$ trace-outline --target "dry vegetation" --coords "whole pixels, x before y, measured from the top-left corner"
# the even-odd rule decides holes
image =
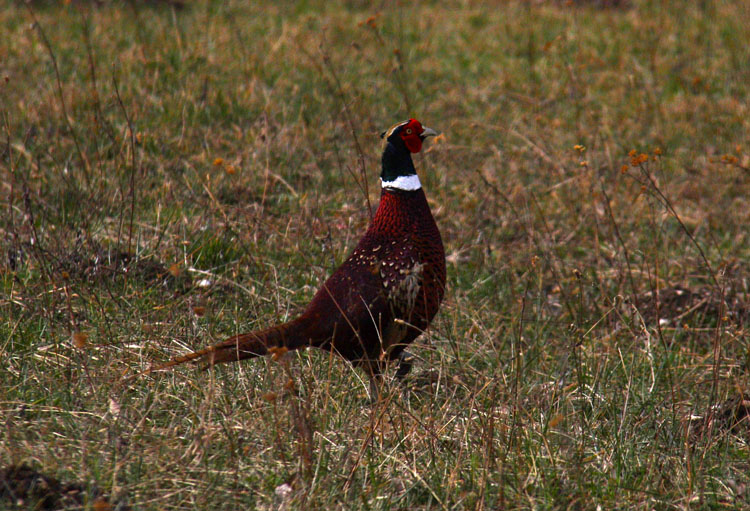
[[[750,279],[750,2],[385,2],[376,9],[367,2],[186,2],[183,8],[157,2],[12,2],[0,11],[0,208],[0,468],[26,466],[2,475],[43,472],[80,490],[75,501],[60,499],[51,505],[100,509],[710,509],[750,507]],[[443,133],[416,162],[450,254],[447,298],[434,326],[412,350],[419,359],[404,388],[393,385],[382,403],[370,405],[363,376],[335,357],[307,352],[199,372],[189,367],[120,385],[123,376],[234,333],[285,319],[308,300],[319,283],[352,249],[369,218],[366,197],[376,205],[380,130],[412,114]],[[0,508],[13,508],[14,497],[0,484]]]

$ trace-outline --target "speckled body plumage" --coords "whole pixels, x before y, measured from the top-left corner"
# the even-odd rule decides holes
[[[314,318],[306,333],[311,345],[327,349],[331,348],[356,365],[365,365],[371,373],[378,374],[384,361],[396,359],[406,346],[426,329],[437,312],[444,294],[446,274],[444,249],[439,231],[430,211],[423,190],[409,191],[384,188],[381,195],[381,202],[371,225],[351,255],[324,284],[302,315]]]
[[[362,366],[373,379],[380,374],[386,362],[400,357],[405,347],[416,339],[430,324],[438,310],[444,294],[446,279],[445,254],[441,236],[421,187],[414,190],[389,187],[388,183],[403,183],[398,177],[409,177],[412,182],[419,183],[409,152],[419,152],[423,138],[435,133],[410,120],[393,127],[387,133],[381,177],[384,181],[379,207],[367,231],[353,252],[324,283],[300,316],[290,322],[253,332],[236,336],[209,348],[174,359],[168,366],[192,360],[202,360],[210,364],[233,361],[265,355],[274,348],[296,349],[310,347],[331,350],[357,366]]]

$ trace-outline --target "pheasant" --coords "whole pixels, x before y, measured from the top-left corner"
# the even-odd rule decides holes
[[[290,350],[314,347],[336,353],[356,366],[363,367],[370,379],[371,392],[376,396],[383,370],[388,361],[399,360],[397,376],[401,378],[411,370],[411,359],[403,349],[418,337],[430,324],[437,312],[444,294],[446,279],[445,253],[440,233],[433,217],[415,169],[411,154],[420,152],[425,138],[438,134],[413,118],[393,126],[381,135],[384,140],[381,178],[382,188],[379,206],[365,234],[351,254],[324,283],[300,316],[288,322],[252,332],[234,336],[220,343],[174,359],[154,370],[162,369],[191,361],[204,362],[207,366],[261,356],[281,350]]]

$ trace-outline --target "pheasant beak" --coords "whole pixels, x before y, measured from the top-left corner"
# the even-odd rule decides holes
[[[437,136],[438,134],[439,133],[432,129],[427,127],[423,127],[423,132],[419,135],[422,140],[426,139],[428,137],[433,136]]]

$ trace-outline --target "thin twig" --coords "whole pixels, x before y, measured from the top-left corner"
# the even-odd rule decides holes
[[[700,256],[709,272],[712,281],[718,290],[720,287],[713,269],[702,248],[693,235],[685,225],[670,200],[661,190],[656,183],[651,174],[643,164],[639,164],[639,168],[648,181],[653,191],[654,190],[665,206],[678,223],[684,232],[698,251]]]
[[[333,85],[327,80],[323,81],[328,88],[330,93],[340,101],[348,125],[352,134],[358,158],[360,169],[360,173],[359,178],[348,166],[344,165],[347,171],[352,177],[362,193],[365,197],[368,208],[369,215],[371,221],[374,215],[369,195],[368,177],[366,171],[364,155],[354,124],[352,115],[347,103],[344,91],[327,54],[321,49],[323,65],[309,52],[304,44],[298,41],[298,47],[308,58],[313,65],[319,72],[321,76],[325,76],[327,70],[332,77],[335,85]]]
[[[541,252],[546,258],[557,284],[559,285],[561,295],[564,303],[571,317],[574,318],[575,314],[574,310],[570,303],[567,293],[563,285],[562,279],[553,263],[553,260],[549,250],[546,250],[541,243],[534,235],[532,229],[525,225],[520,214],[513,204],[509,197],[483,175],[481,171],[477,170],[477,173],[482,181],[488,186],[491,191],[505,202],[518,222],[523,228],[527,238],[531,241],[535,248]],[[544,217],[541,207],[532,195],[532,200],[537,203],[538,212]],[[548,234],[549,234],[549,227],[544,223]]]
[[[11,149],[11,132],[7,110],[3,109],[3,123],[6,134],[6,146],[5,153],[8,160],[8,166],[10,173],[10,190],[8,204],[8,215],[9,229],[13,236],[13,243],[17,244],[18,233],[15,228],[14,215],[15,181],[15,167],[13,161]]]
[[[395,69],[396,84],[403,98],[408,115],[412,115],[412,107],[408,92],[407,82],[405,78],[405,64],[401,50],[399,48],[395,48],[391,51],[396,56],[397,65]],[[382,48],[387,50],[387,45],[385,40],[379,31],[375,23],[368,20],[366,24],[372,31],[381,47]],[[403,27],[402,24],[399,28],[400,32],[399,34],[400,38],[403,38]],[[398,21],[402,21],[400,17]]]
[[[369,189],[363,150],[362,149],[348,104],[340,81],[335,71],[334,66],[332,66],[328,54],[323,53],[322,57],[324,65],[331,75],[335,84],[337,92],[337,97],[341,102],[347,123],[350,129],[358,157],[361,185],[366,199],[371,221],[373,217],[373,212],[369,197]]]
[[[624,241],[620,232],[619,227],[613,213],[611,206],[611,202],[600,176],[600,189],[605,200],[607,214],[612,225],[615,236],[623,250],[625,260],[627,268],[629,284],[631,288],[631,292],[635,302],[636,307],[640,310],[639,298],[632,273],[633,271],[631,265],[629,251]]]
[[[105,118],[98,89],[98,84],[96,62],[94,56],[94,51],[91,39],[91,21],[90,17],[86,11],[82,10],[82,18],[84,26],[83,32],[84,44],[86,48],[90,73],[92,101],[93,101],[97,123],[102,128],[109,139],[113,147],[117,145],[116,137],[111,128],[105,121]]]
[[[131,149],[131,161],[130,188],[131,208],[130,213],[127,252],[131,253],[135,204],[136,200],[135,181],[135,175],[137,166],[136,157],[135,136],[133,131],[133,127],[131,119],[122,101],[114,68],[113,70],[112,77],[116,98],[126,120],[129,133],[129,138]]]
[[[33,20],[33,24],[37,29],[44,44],[51,58],[56,78],[57,90],[62,108],[64,121],[71,135],[84,171],[84,176],[86,180],[86,184],[90,186],[90,164],[82,150],[79,142],[77,134],[69,118],[63,92],[62,83],[56,58],[53,50],[44,30],[36,17],[31,3],[27,2],[26,5]]]

